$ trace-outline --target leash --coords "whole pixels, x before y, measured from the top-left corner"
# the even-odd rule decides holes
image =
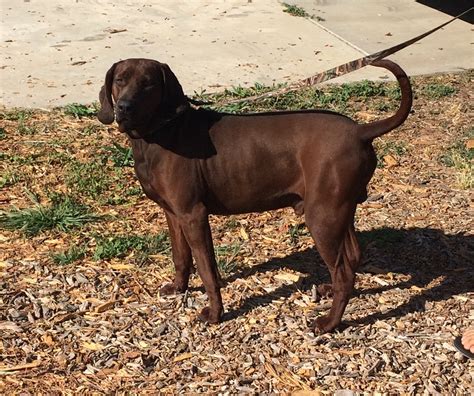
[[[474,9],[472,6],[471,8],[442,24],[418,36],[394,46],[365,56],[311,76],[293,83],[288,86],[265,93],[237,99],[232,99],[214,102],[210,101],[202,101],[190,98],[187,99],[192,105],[198,108],[204,106],[216,106],[218,107],[226,105],[244,102],[251,102],[296,91],[302,88],[312,86],[338,77],[362,68],[397,52],[428,36],[470,12]]]

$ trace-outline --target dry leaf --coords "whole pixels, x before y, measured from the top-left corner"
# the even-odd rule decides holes
[[[386,155],[383,157],[384,163],[385,163],[387,167],[392,167],[398,165],[398,162],[396,158],[391,155]]]
[[[0,322],[0,330],[8,330],[16,332],[22,332],[23,330],[22,328],[15,323],[10,321],[2,321],[4,322]]]
[[[293,283],[298,281],[300,279],[300,275],[295,274],[291,273],[286,273],[286,272],[284,273],[279,273],[274,276],[275,279],[280,280],[281,280]]]
[[[129,270],[135,268],[135,265],[129,264],[122,264],[119,263],[115,264],[109,264],[108,267],[114,270],[120,270],[118,271],[125,270]]]
[[[82,345],[83,349],[94,351],[98,351],[103,349],[105,346],[101,344],[92,342],[83,342]]]
[[[38,279],[36,278],[29,277],[25,277],[21,280],[24,282],[31,284],[36,284],[38,281]]]
[[[110,301],[108,302],[107,302],[98,306],[95,308],[95,312],[100,313],[104,312],[108,310],[114,306],[116,302],[117,301]]]
[[[33,368],[40,366],[42,362],[41,360],[37,360],[35,361],[30,363],[17,365],[15,366],[0,366],[0,373],[5,372],[17,371],[26,369]]]
[[[361,121],[368,122],[372,121],[377,118],[377,115],[371,112],[364,111],[360,111],[355,114],[355,117]]]
[[[123,354],[124,358],[130,359],[134,359],[140,356],[141,356],[142,352],[138,351],[128,351]]]
[[[47,334],[43,334],[41,337],[42,342],[49,346],[51,346],[55,344],[55,343],[51,335]]]
[[[340,349],[336,351],[344,355],[354,356],[353,355],[363,354],[364,352],[364,350],[362,349],[346,350],[344,349]]]
[[[193,354],[191,353],[184,353],[174,358],[173,361],[174,363],[181,362],[181,361],[189,359],[193,357]]]
[[[241,227],[240,230],[240,234],[243,240],[249,240],[249,236],[244,227]]]

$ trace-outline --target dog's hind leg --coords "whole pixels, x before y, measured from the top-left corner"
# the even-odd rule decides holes
[[[356,238],[353,222],[355,209],[355,205],[347,202],[337,207],[330,207],[333,205],[319,205],[306,212],[306,222],[314,239],[319,253],[325,262],[331,275],[333,300],[329,314],[316,319],[314,327],[315,332],[329,332],[333,330],[340,324],[343,313],[352,293],[355,281],[355,271],[360,262],[361,254],[358,242]]]

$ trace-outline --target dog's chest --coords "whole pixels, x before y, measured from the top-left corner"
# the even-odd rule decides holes
[[[167,204],[163,198],[162,188],[161,187],[163,183],[160,176],[161,176],[160,172],[157,172],[157,167],[160,165],[156,163],[158,158],[157,153],[147,151],[149,151],[146,146],[144,147],[137,142],[132,142],[132,148],[133,152],[135,173],[141,185],[146,196],[156,202],[161,206],[166,208]]]

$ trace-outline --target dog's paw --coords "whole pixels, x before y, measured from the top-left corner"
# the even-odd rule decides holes
[[[331,318],[327,316],[321,316],[316,319],[312,325],[314,333],[317,335],[326,334],[324,333],[332,332],[337,326]]]
[[[332,285],[330,284],[322,284],[318,286],[317,285],[316,291],[317,289],[317,294],[319,297],[328,298],[333,296],[333,292]]]
[[[198,317],[202,322],[213,324],[218,323],[221,321],[221,316],[222,316],[221,312],[216,313],[212,311],[210,307],[204,307]]]
[[[163,296],[172,295],[182,293],[187,289],[178,287],[173,283],[168,283],[161,287],[160,290],[160,295]]]

